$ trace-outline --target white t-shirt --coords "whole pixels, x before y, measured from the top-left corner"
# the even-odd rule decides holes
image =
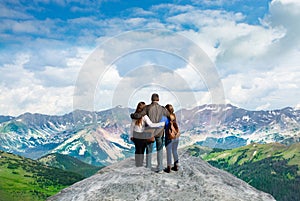
[[[163,127],[165,124],[165,122],[154,123],[149,119],[150,118],[146,115],[142,117],[142,121],[141,125],[137,125],[135,124],[137,120],[133,119],[131,124],[130,131],[130,138],[133,137],[133,131],[138,132],[143,132],[145,128],[146,124],[147,125],[150,127]]]

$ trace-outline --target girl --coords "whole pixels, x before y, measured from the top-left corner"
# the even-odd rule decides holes
[[[170,173],[171,170],[178,171],[178,162],[179,164],[178,157],[177,148],[178,148],[180,132],[176,121],[176,116],[174,112],[173,106],[170,104],[168,104],[165,106],[168,111],[169,111],[170,115],[167,122],[166,121],[165,132],[165,144],[167,152],[167,168],[164,169],[165,172]],[[172,161],[172,154],[173,156],[174,161],[174,165],[171,169]]]
[[[150,127],[163,127],[165,124],[165,122],[156,123],[152,123],[152,122],[147,115],[145,115],[138,119],[133,119],[131,124],[130,131],[130,139],[134,142],[135,146],[135,163],[137,167],[139,167],[143,166],[144,154],[146,148],[146,154],[151,154],[151,150],[152,150],[150,146],[153,146],[153,142],[148,142],[150,141],[146,140],[150,138],[152,133],[150,132],[145,132],[145,127],[146,125]],[[140,113],[144,108],[147,105],[143,102],[139,102],[136,109],[135,113]],[[146,168],[147,167],[151,165],[147,164],[146,164]],[[150,161],[146,160],[146,163]]]

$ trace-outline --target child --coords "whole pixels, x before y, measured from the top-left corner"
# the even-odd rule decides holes
[[[133,119],[131,124],[130,131],[130,139],[134,142],[135,146],[135,162],[137,167],[139,167],[143,166],[144,155],[145,149],[147,154],[151,154],[152,146],[153,146],[153,142],[149,143],[146,137],[144,136],[146,135],[145,128],[146,124],[149,127],[163,127],[165,124],[165,122],[155,123],[152,122],[147,115],[145,115],[138,119]],[[143,102],[139,102],[136,109],[136,112],[141,112],[144,108],[147,105]],[[151,168],[151,166],[149,163],[152,161],[146,160],[146,166]]]
[[[171,170],[178,171],[178,162],[179,164],[178,157],[177,148],[178,148],[180,132],[176,121],[176,115],[174,114],[174,110],[172,105],[168,104],[165,106],[168,111],[169,111],[170,115],[167,122],[166,121],[165,132],[165,144],[167,152],[167,168],[164,169],[165,172],[170,173]],[[171,169],[172,161],[172,154],[173,156],[174,161],[174,165]]]

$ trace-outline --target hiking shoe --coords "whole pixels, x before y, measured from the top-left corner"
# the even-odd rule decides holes
[[[171,167],[169,166],[163,170],[165,171],[163,172],[170,173],[171,171]]]
[[[163,170],[156,170],[155,172],[159,174],[162,174],[163,172]]]
[[[174,165],[171,169],[171,170],[176,171],[178,171],[179,168],[177,163],[175,164]]]

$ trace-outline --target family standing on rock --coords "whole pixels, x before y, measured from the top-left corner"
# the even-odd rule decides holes
[[[164,171],[168,173],[172,170],[177,171],[179,162],[178,159],[177,149],[179,141],[179,136],[180,134],[176,120],[176,116],[172,105],[168,104],[164,107],[159,104],[159,95],[154,93],[151,97],[151,104],[147,105],[143,102],[139,102],[136,109],[135,113],[131,114],[132,121],[130,129],[130,139],[134,142],[135,146],[135,163],[137,167],[143,166],[144,157],[144,153],[146,149],[146,168],[152,168],[152,155],[153,145],[156,141],[157,157],[157,167],[156,172],[160,173]],[[163,144],[164,140],[167,153],[167,168],[163,169]],[[172,153],[173,154],[174,164],[171,168],[172,162]]]

